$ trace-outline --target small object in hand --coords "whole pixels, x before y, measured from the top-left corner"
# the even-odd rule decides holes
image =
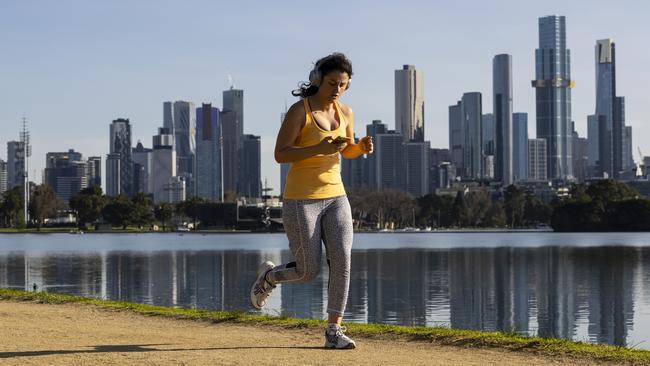
[[[338,144],[344,143],[348,143],[351,139],[347,137],[339,136],[338,136],[331,141],[332,142]]]

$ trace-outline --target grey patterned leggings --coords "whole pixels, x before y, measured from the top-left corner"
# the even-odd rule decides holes
[[[346,195],[332,198],[304,200],[285,200],[283,204],[283,223],[289,242],[289,246],[295,261],[277,266],[268,274],[267,279],[273,283],[300,282],[307,282],[316,278],[320,272],[322,251],[322,241],[325,245],[327,261],[329,268],[328,301],[327,313],[342,316],[344,312],[347,300],[350,279],[351,251],[353,236],[352,218],[350,205]]]

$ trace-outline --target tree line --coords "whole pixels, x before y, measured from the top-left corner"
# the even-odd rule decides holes
[[[558,197],[546,204],[531,192],[512,184],[501,191],[491,191],[486,187],[458,191],[455,195],[440,195],[430,194],[416,198],[400,190],[371,191],[367,190],[355,190],[347,192],[356,229],[392,229],[410,227],[425,228],[530,228],[548,225],[556,231],[650,231],[650,201],[625,184],[614,180],[601,180],[588,184],[574,184],[566,197]],[[142,229],[158,224],[166,231],[171,220],[192,222],[194,228],[201,227],[236,228],[242,215],[248,215],[249,229],[262,229],[269,227],[269,213],[259,209],[248,212],[234,203],[220,203],[208,202],[197,197],[175,204],[163,203],[155,204],[142,192],[130,197],[123,195],[108,198],[99,187],[86,188],[73,196],[67,205],[59,200],[48,185],[37,185],[32,189],[29,207],[31,225],[39,229],[44,225],[45,219],[56,216],[58,210],[67,209],[74,211],[79,228],[85,229],[87,225],[103,221],[114,227],[135,226]],[[23,216],[23,200],[21,188],[14,188],[4,193],[0,202],[0,226],[22,228],[26,226]]]

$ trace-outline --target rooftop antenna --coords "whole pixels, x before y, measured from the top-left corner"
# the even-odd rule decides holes
[[[232,90],[235,88],[235,87],[232,76],[233,75],[229,74],[227,75],[228,83],[231,91]]]

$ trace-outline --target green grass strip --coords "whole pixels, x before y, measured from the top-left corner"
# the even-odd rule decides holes
[[[548,356],[567,356],[586,360],[607,361],[650,365],[650,351],[607,345],[586,343],[554,338],[529,337],[508,333],[450,329],[441,327],[403,326],[376,324],[367,324],[347,323],[348,333],[354,336],[388,339],[400,338],[410,340],[431,342],[438,344],[468,347],[478,347],[497,348],[514,351],[531,352]],[[11,289],[0,289],[0,300],[31,301],[48,304],[80,303],[113,310],[125,310],[149,316],[161,316],[170,318],[202,320],[206,321],[273,325],[285,328],[310,328],[323,327],[326,323],[321,320],[298,319],[281,316],[276,317],[236,311],[214,311],[197,309],[165,307],[117,301],[95,299],[56,293],[40,292],[29,292]]]

